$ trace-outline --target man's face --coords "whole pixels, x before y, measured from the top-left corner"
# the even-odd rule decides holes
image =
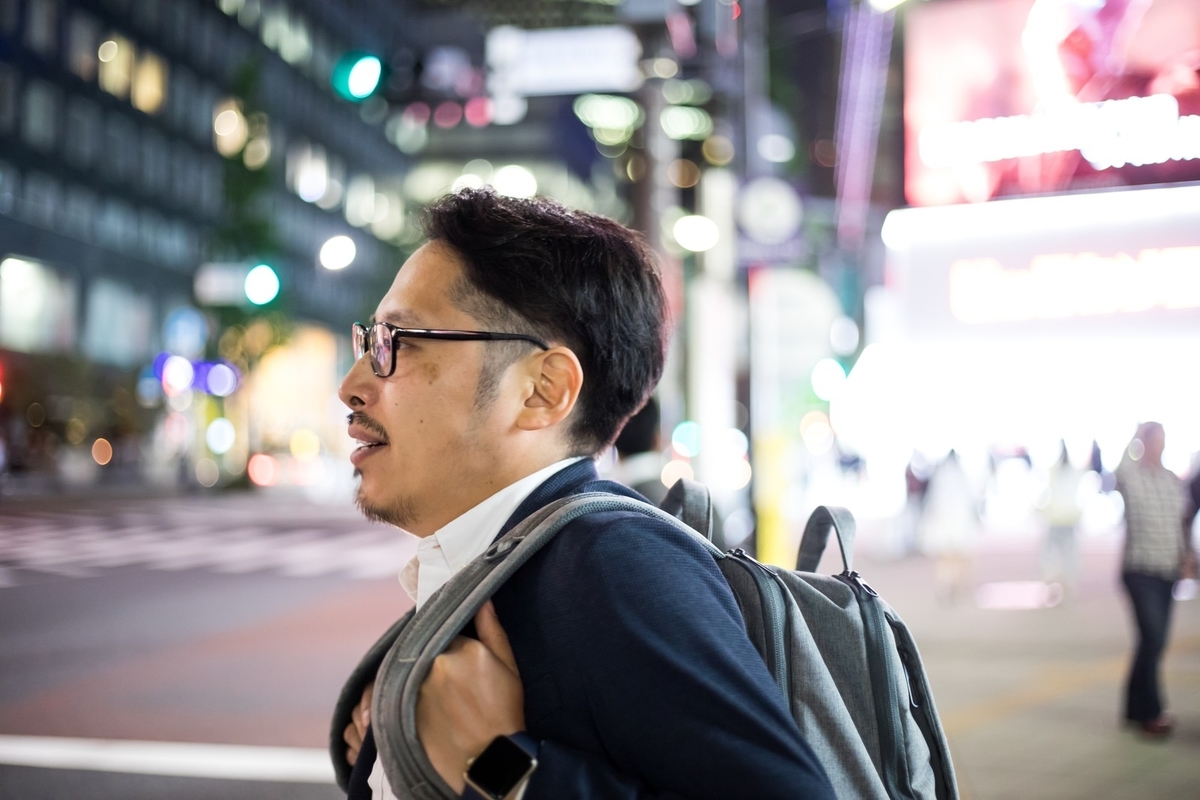
[[[493,486],[496,460],[506,428],[503,411],[510,404],[493,402],[481,407],[476,396],[486,348],[496,346],[487,342],[397,339],[394,374],[387,378],[376,378],[366,357],[355,363],[342,382],[339,397],[351,410],[350,435],[363,443],[350,457],[361,480],[357,503],[367,516],[405,528],[415,534],[426,536],[502,487]],[[465,276],[456,254],[436,241],[422,247],[411,256],[376,309],[375,319],[404,327],[479,330],[480,323],[451,303],[452,289]]]

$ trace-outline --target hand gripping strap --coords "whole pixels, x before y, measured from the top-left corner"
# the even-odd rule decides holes
[[[833,506],[819,506],[810,514],[801,542],[797,563],[797,570],[804,572],[815,572],[828,542],[830,528],[836,533],[844,569],[848,572],[853,570],[853,557],[856,527],[852,514],[844,508]]]
[[[668,514],[640,501],[604,493],[586,493],[558,500],[533,513],[487,549],[432,596],[399,635],[380,666],[372,703],[372,726],[387,779],[396,796],[416,800],[450,800],[456,796],[432,766],[418,737],[415,714],[419,691],[436,657],[444,650],[504,582],[572,520],[589,513],[614,510],[631,511],[657,518],[688,532],[717,556],[722,555],[712,544]]]

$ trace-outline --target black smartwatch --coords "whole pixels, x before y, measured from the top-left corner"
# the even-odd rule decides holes
[[[538,742],[523,731],[507,736],[500,736],[494,739],[480,755],[470,761],[465,776],[465,786],[461,797],[465,800],[504,800],[513,796],[516,791],[524,785],[537,766]]]

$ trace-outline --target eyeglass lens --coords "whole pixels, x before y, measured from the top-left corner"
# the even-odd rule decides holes
[[[371,360],[373,369],[378,376],[383,377],[390,375],[393,354],[392,343],[392,331],[385,324],[375,324],[370,330],[369,343],[371,347]]]
[[[364,355],[368,355],[373,372],[382,377],[386,377],[389,371],[391,355],[391,332],[386,326],[377,324],[370,327],[357,323],[353,327],[352,341],[355,359],[361,359]]]

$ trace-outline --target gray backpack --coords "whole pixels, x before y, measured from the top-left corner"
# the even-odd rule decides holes
[[[531,515],[498,540],[430,598],[419,614],[407,613],[368,652],[342,690],[331,727],[331,753],[339,785],[346,790],[350,778],[342,735],[367,681],[376,680],[371,716],[378,752],[391,788],[398,796],[424,800],[448,800],[457,797],[432,767],[417,736],[415,718],[417,695],[432,663],[505,581],[569,522],[591,512],[625,510],[666,520],[696,536],[709,549],[737,599],[751,640],[789,701],[791,712],[829,777],[839,798],[873,800],[956,800],[958,795],[949,752],[914,641],[892,609],[852,570],[854,519],[845,509],[819,507],[810,518],[800,549],[799,572],[790,572],[761,564],[740,550],[723,552],[710,542],[713,518],[707,489],[691,481],[676,484],[662,504],[665,511],[633,499],[605,493],[579,494],[555,501]],[[846,571],[832,578],[813,574],[832,528],[837,534]]]

